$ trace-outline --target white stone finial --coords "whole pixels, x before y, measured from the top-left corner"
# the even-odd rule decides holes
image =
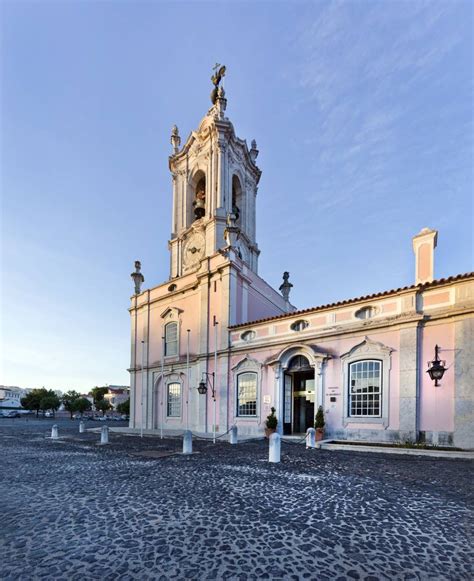
[[[251,148],[249,152],[252,162],[255,162],[256,158],[258,157],[259,151],[257,148],[257,144],[255,138],[251,143]]]
[[[437,237],[438,233],[436,230],[428,228],[423,228],[420,233],[414,236],[412,240],[413,248],[415,255],[415,285],[432,282],[434,278],[434,250],[437,244]]]

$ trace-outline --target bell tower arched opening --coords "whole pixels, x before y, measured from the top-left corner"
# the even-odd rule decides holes
[[[203,218],[206,214],[207,203],[206,180],[206,175],[202,170],[198,170],[192,178],[188,188],[188,197],[187,228],[196,220]]]
[[[236,217],[236,222],[239,226],[244,223],[243,218],[242,220],[244,210],[242,186],[238,176],[235,173],[232,178],[232,212]]]

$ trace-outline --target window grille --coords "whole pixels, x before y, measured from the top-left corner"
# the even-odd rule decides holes
[[[178,326],[176,322],[171,322],[166,325],[165,330],[165,356],[173,356],[177,355],[178,351]]]
[[[181,417],[181,383],[170,383],[167,387],[167,417]]]
[[[368,360],[364,361],[360,361],[350,364],[349,381],[349,416],[354,417],[381,417],[382,385],[381,374],[382,376],[382,362],[375,360]]]
[[[237,380],[237,416],[257,416],[257,373],[243,373],[238,375]]]

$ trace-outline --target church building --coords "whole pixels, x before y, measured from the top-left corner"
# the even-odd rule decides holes
[[[301,434],[314,425],[316,411],[321,405],[325,415],[325,438],[384,442],[409,440],[474,449],[474,332],[474,272],[434,280],[434,254],[438,232],[425,228],[413,238],[415,281],[409,286],[298,311],[290,302],[291,283],[286,272],[278,292],[258,275],[259,250],[256,235],[256,199],[261,171],[257,165],[258,144],[240,139],[226,113],[227,100],[220,82],[226,68],[222,67],[213,77],[212,107],[183,145],[176,125],[172,130],[169,162],[173,199],[169,281],[144,291],[140,262],[135,262],[135,294],[131,299],[130,428],[163,431],[190,429],[197,432],[222,434],[236,424],[241,435],[262,435],[270,409],[275,407],[280,434]]]

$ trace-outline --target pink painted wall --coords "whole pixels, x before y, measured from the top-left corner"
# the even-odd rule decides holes
[[[331,430],[343,428],[343,373],[340,355],[349,351],[364,340],[364,334],[357,337],[326,340],[318,339],[318,348],[322,351],[329,353],[332,357],[325,366],[324,373],[325,405],[327,426]],[[389,425],[387,429],[397,430],[399,426],[399,337],[398,330],[379,333],[370,333],[370,339],[380,342],[393,349],[391,361],[390,380],[389,413]],[[270,366],[262,367],[261,402],[263,402],[263,395],[269,395],[273,398],[268,408],[275,403],[275,386],[273,370]],[[248,354],[262,364],[278,356],[282,349],[281,347],[271,349],[253,350],[249,348]],[[347,429],[351,427],[363,429],[380,430],[380,424],[363,424],[359,422],[348,423]],[[245,353],[233,355],[231,359],[231,368],[245,358]],[[329,398],[332,392],[331,388],[337,388],[337,401],[331,405]],[[231,388],[232,398],[232,413],[235,413],[235,387],[233,382]],[[266,410],[262,410],[262,417]]]
[[[453,366],[455,345],[454,336],[454,324],[448,324],[435,325],[424,328],[422,336],[422,355],[420,363],[421,376],[420,381],[420,431],[454,431],[454,370]],[[440,382],[439,387],[435,387],[434,382],[426,372],[427,362],[434,359],[436,343],[441,347],[440,358],[446,360],[448,368]]]

